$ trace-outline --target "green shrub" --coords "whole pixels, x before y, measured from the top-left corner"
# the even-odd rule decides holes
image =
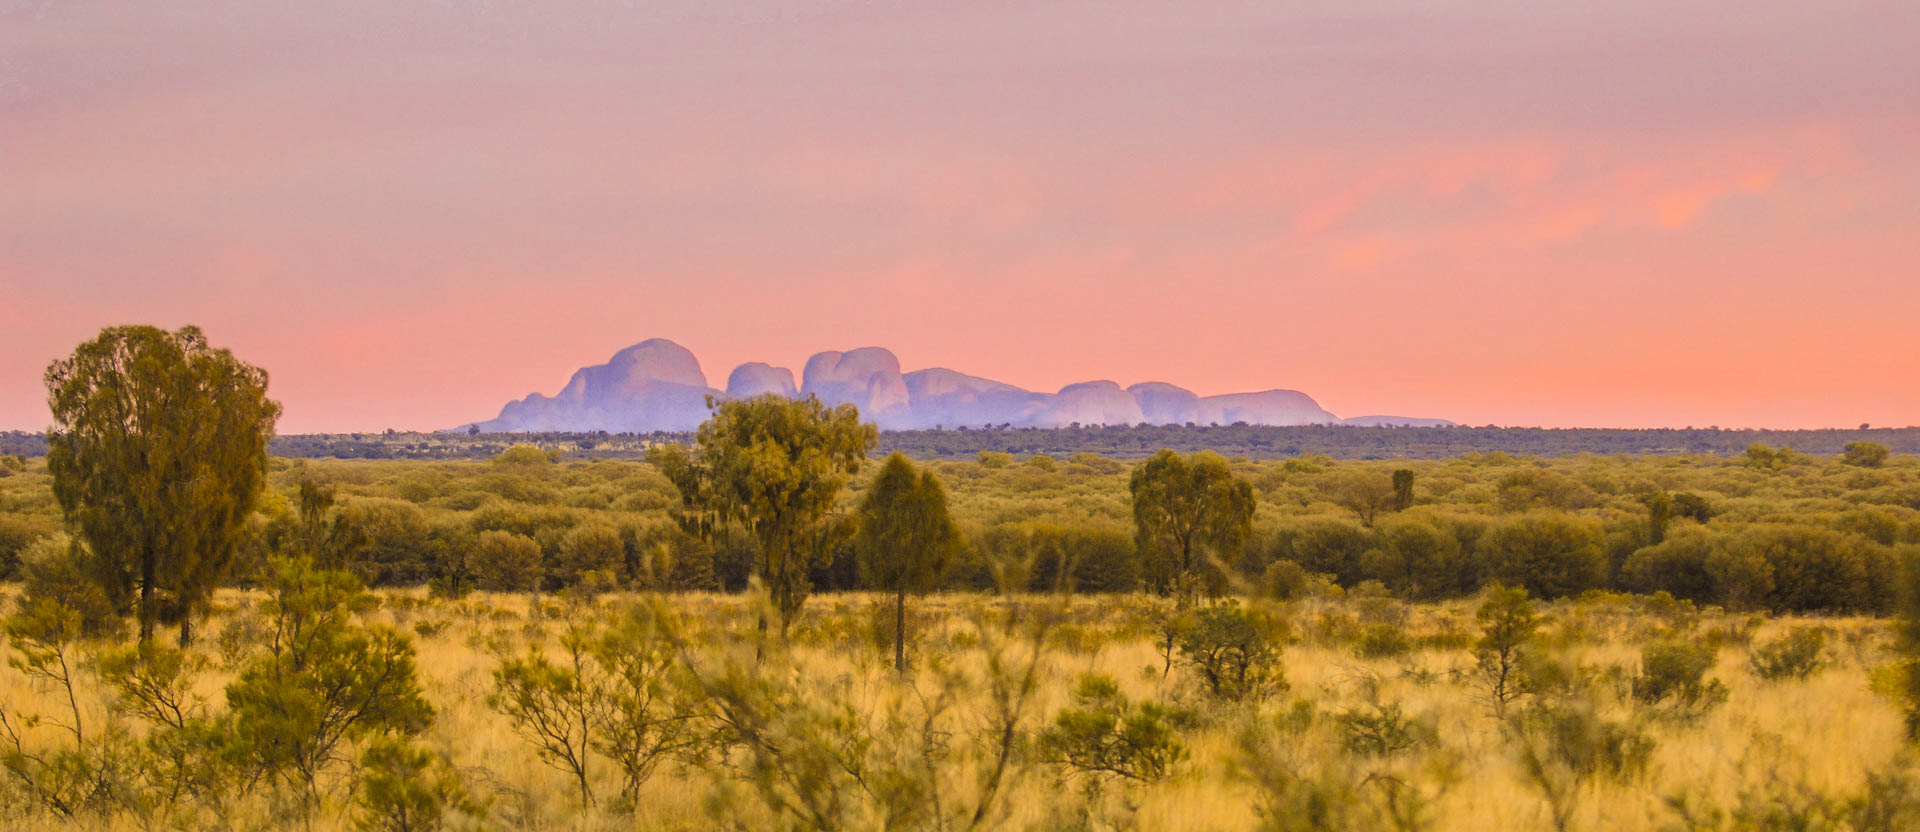
[[[419,733],[432,722],[434,710],[420,695],[411,641],[388,626],[356,624],[352,615],[369,607],[371,599],[354,577],[344,572],[315,570],[306,559],[275,560],[266,608],[273,635],[266,653],[249,661],[225,691],[233,718],[232,743],[260,776],[301,784],[312,794],[338,743],[369,736]]]
[[[1723,703],[1727,697],[1727,689],[1721,681],[1705,679],[1705,675],[1715,663],[1717,649],[1714,645],[1671,640],[1651,643],[1642,648],[1642,671],[1631,683],[1632,696],[1639,702],[1650,705],[1669,703],[1684,709],[1705,710]]]
[[[1372,659],[1397,657],[1405,654],[1412,649],[1412,642],[1408,636],[1404,627],[1388,624],[1374,624],[1362,631],[1354,646],[1355,654],[1362,658]]]
[[[1367,705],[1337,714],[1333,717],[1340,730],[1343,745],[1349,752],[1365,756],[1386,757],[1408,751],[1430,742],[1435,735],[1434,726],[1427,720],[1408,717],[1398,703],[1385,705]]]
[[[510,531],[483,531],[478,535],[474,547],[467,555],[470,573],[475,576],[475,586],[481,589],[505,592],[522,592],[537,589],[544,573],[541,548],[533,539]]]
[[[1231,700],[1258,698],[1286,687],[1284,671],[1279,662],[1280,653],[1252,614],[1230,603],[1196,609],[1188,625],[1175,635],[1182,660],[1195,670],[1210,693],[1216,697]]]
[[[1562,513],[1540,513],[1536,512],[1502,521],[1489,532],[1481,546],[1491,576],[1509,585],[1525,587],[1533,596],[1549,599],[1578,595],[1586,590],[1602,586],[1607,579],[1608,563],[1600,547],[1601,534],[1597,522]]]
[[[1039,733],[1038,746],[1043,761],[1063,766],[1088,780],[1090,788],[1095,788],[1102,779],[1117,778],[1150,783],[1164,778],[1187,754],[1176,729],[1189,718],[1184,712],[1151,702],[1131,704],[1110,677],[1092,674],[1081,677],[1073,692],[1074,707],[1056,714],[1050,727]]]
[[[396,738],[385,737],[370,744],[360,758],[364,772],[355,795],[354,827],[363,832],[431,832],[442,828],[448,813],[478,814],[481,808],[468,794],[455,770],[440,756]]]
[[[1013,455],[1009,453],[993,451],[981,451],[978,455],[978,462],[982,467],[996,469],[1011,467],[1014,461]]]
[[[1828,633],[1824,628],[1804,626],[1794,628],[1790,633],[1773,642],[1754,648],[1749,660],[1751,670],[1759,678],[1770,681],[1807,678],[1823,665],[1823,653]]]

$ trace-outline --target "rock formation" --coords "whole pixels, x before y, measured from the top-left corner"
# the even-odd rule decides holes
[[[1416,426],[1452,425],[1445,420],[1372,415],[1343,421],[1302,392],[1281,390],[1202,397],[1173,384],[1146,381],[1124,389],[1110,380],[1070,384],[1051,395],[939,367],[904,373],[896,356],[882,347],[817,353],[807,361],[797,388],[791,370],[757,362],[739,365],[727,378],[725,398],[744,398],[762,395],[813,396],[830,405],[849,403],[859,408],[863,418],[886,430],[999,426],[1052,428],[1072,425],[1197,424]],[[616,353],[606,364],[583,368],[552,398],[535,393],[506,405],[497,418],[476,424],[487,432],[584,431],[641,432],[691,430],[708,417],[707,396],[722,394],[709,386],[696,358],[687,349],[664,339],[650,339]]]

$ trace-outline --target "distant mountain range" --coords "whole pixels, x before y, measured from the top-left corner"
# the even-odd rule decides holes
[[[1249,424],[1282,426],[1320,424],[1447,426],[1448,420],[1369,415],[1343,421],[1302,392],[1282,389],[1203,397],[1170,383],[1148,382],[1125,388],[1106,380],[1073,383],[1054,393],[1037,392],[943,368],[902,372],[898,359],[887,349],[876,347],[818,353],[806,361],[798,386],[791,370],[757,362],[740,365],[729,374],[724,391],[710,387],[696,357],[684,347],[666,339],[651,339],[619,351],[605,364],[582,368],[552,397],[534,393],[505,405],[497,418],[472,424],[485,432],[597,431],[639,432],[692,430],[709,416],[706,397],[743,398],[767,394],[790,396],[814,395],[829,405],[849,403],[858,407],[864,419],[885,430],[997,426],[1032,427],[1156,424]]]

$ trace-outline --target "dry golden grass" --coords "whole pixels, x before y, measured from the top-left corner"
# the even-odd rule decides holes
[[[1291,632],[1282,658],[1289,689],[1254,706],[1209,702],[1179,662],[1166,676],[1152,621],[1160,601],[1137,597],[1077,598],[1049,639],[1027,728],[1036,730],[1070,702],[1070,690],[1081,673],[1108,674],[1132,699],[1167,701],[1193,707],[1199,721],[1181,737],[1189,756],[1172,777],[1154,784],[1110,787],[1091,803],[1054,767],[1028,759],[1010,785],[996,828],[1049,829],[1076,817],[1092,827],[1161,830],[1246,830],[1260,827],[1264,792],[1245,773],[1241,732],[1307,701],[1320,716],[1309,730],[1282,740],[1300,769],[1396,775],[1432,799],[1427,829],[1479,831],[1553,829],[1546,801],[1525,775],[1511,738],[1472,673],[1473,601],[1407,606],[1381,600],[1315,599],[1276,608]],[[1899,708],[1869,688],[1870,671],[1893,659],[1887,622],[1863,618],[1750,620],[1709,610],[1677,625],[1691,639],[1726,638],[1711,676],[1728,687],[1727,703],[1692,719],[1663,716],[1631,699],[1625,680],[1638,670],[1640,646],[1674,625],[1639,602],[1615,598],[1550,606],[1545,632],[1560,658],[1594,670],[1586,698],[1601,715],[1642,726],[1655,744],[1646,772],[1621,779],[1599,778],[1578,784],[1569,828],[1579,830],[1660,830],[1683,827],[1669,800],[1726,809],[1805,793],[1843,800],[1865,793],[1869,774],[1911,767]],[[499,651],[554,644],[565,626],[644,602],[634,597],[604,596],[590,608],[523,596],[478,595],[456,602],[428,600],[421,592],[388,591],[370,618],[418,635],[418,667],[425,695],[439,714],[420,742],[446,756],[491,807],[485,826],[534,829],[707,829],[717,824],[710,804],[728,782],[711,768],[666,766],[645,786],[636,815],[580,808],[568,775],[542,763],[505,717],[486,704]],[[768,667],[789,667],[797,684],[838,691],[858,714],[876,715],[903,690],[874,631],[880,600],[863,594],[814,597],[793,633],[791,656]],[[976,621],[1001,605],[987,596],[950,595],[923,599],[914,606],[916,685],[926,687],[935,657],[980,674],[986,661]],[[1363,760],[1341,749],[1332,715],[1370,702],[1395,703],[1433,727],[1435,741],[1393,759]],[[1747,667],[1748,649],[1808,623],[1832,629],[1827,666],[1803,681],[1760,681]],[[730,595],[683,595],[666,601],[696,638],[718,639],[750,619],[746,600]],[[198,648],[216,662],[197,687],[217,708],[233,665],[220,662],[222,630],[239,626],[259,600],[255,594],[225,592]],[[1358,658],[1349,635],[1367,619],[1389,621],[1416,640],[1453,632],[1452,641],[1388,658]],[[13,712],[56,714],[65,706],[58,693],[10,668],[0,671],[0,700]],[[13,804],[0,819],[8,829],[148,828],[149,820],[126,813],[67,822]],[[201,822],[236,828],[270,828],[294,822],[265,794],[241,794],[227,813],[202,815]],[[301,823],[317,830],[349,829],[350,764],[329,778],[323,810]],[[90,726],[120,722],[95,680],[82,673],[80,706]],[[775,825],[734,783],[730,816],[754,829]],[[960,702],[954,724],[980,725],[984,702]],[[43,725],[28,733],[30,744],[63,742],[62,732]],[[595,770],[600,792],[615,791],[611,765]]]

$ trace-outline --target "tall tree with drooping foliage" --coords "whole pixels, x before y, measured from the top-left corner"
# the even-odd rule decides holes
[[[1229,564],[1250,535],[1255,506],[1251,484],[1233,474],[1224,457],[1205,451],[1184,457],[1165,448],[1133,470],[1130,482],[1137,546],[1144,561],[1183,607],[1190,605],[1209,564]]]
[[[894,640],[896,671],[904,673],[905,610],[907,594],[929,592],[942,579],[961,545],[961,537],[948,511],[945,489],[932,471],[917,471],[906,456],[896,451],[887,458],[871,487],[863,495],[857,514],[858,530],[855,543],[861,575],[870,588],[892,592],[895,597],[895,625]]]
[[[48,462],[58,503],[88,553],[88,572],[120,609],[136,613],[141,641],[150,641],[157,622],[178,623],[181,643],[191,641],[192,622],[226,572],[265,483],[267,446],[281,407],[267,397],[267,373],[211,346],[196,326],[169,332],[150,326],[111,327],[49,367],[45,375],[54,425],[48,432]]]
[[[842,540],[848,526],[831,515],[835,500],[879,440],[876,427],[861,423],[857,408],[845,404],[829,408],[813,397],[797,399],[770,395],[718,403],[713,416],[699,427],[692,447],[660,446],[649,451],[649,458],[674,485],[682,500],[675,517],[687,532],[710,541],[721,539],[733,528],[743,529],[759,544],[758,568],[779,615],[783,638],[811,588],[808,576],[812,566]]]

